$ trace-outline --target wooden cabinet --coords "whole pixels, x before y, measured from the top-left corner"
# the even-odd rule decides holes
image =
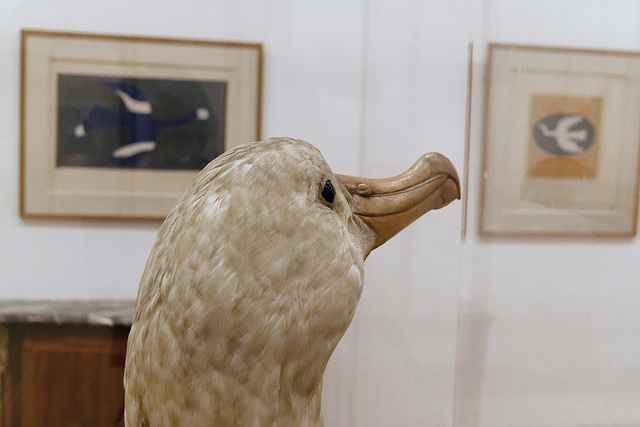
[[[122,382],[126,351],[126,344],[130,321],[114,325],[94,324],[89,321],[80,323],[76,315],[74,323],[35,321],[2,321],[0,332],[0,369],[2,373],[2,398],[0,402],[0,418],[2,427],[16,426],[33,427],[56,426],[108,427],[123,426],[124,391]]]

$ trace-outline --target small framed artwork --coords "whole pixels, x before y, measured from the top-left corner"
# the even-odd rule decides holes
[[[575,236],[603,236],[618,237],[633,236],[636,232],[638,192],[638,166],[640,139],[640,53],[585,50],[490,44],[488,51],[486,75],[482,181],[479,232],[484,235]]]
[[[183,40],[51,32],[23,30],[21,37],[21,215],[26,218],[50,218],[135,219],[161,220],[195,176],[208,162],[229,148],[260,139],[262,49],[261,44]]]

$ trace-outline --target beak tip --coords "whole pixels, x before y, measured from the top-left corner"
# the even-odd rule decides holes
[[[453,177],[450,177],[442,186],[440,190],[440,198],[441,202],[439,208],[443,207],[447,205],[453,201],[461,198],[461,193],[460,188],[459,181]]]

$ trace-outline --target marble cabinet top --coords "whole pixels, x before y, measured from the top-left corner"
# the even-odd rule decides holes
[[[0,300],[0,323],[8,324],[13,323],[43,323],[112,326],[130,326],[134,318],[135,306],[135,300],[8,300]]]

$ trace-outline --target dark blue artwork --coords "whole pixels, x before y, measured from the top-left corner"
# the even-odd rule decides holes
[[[147,79],[111,79],[93,76],[63,75],[58,76],[58,139],[57,166],[105,167],[157,169],[187,169],[198,170],[224,151],[226,104],[226,82]]]

